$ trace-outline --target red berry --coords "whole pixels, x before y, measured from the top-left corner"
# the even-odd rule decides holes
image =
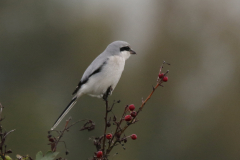
[[[131,115],[126,115],[125,117],[125,121],[131,121],[132,118]]]
[[[133,111],[131,114],[132,117],[136,117],[137,113],[136,111]]]
[[[136,134],[132,134],[131,137],[134,141],[135,140],[137,139],[137,135]]]
[[[161,78],[165,75],[162,73],[161,73],[159,74],[159,78]]]
[[[103,152],[102,151],[98,151],[96,156],[98,157],[96,158],[101,158],[103,156]]]
[[[50,143],[51,142],[54,142],[54,138],[49,138]]]
[[[132,105],[128,105],[130,106],[128,107],[130,111],[133,111],[135,108],[134,104],[130,104]]]
[[[168,81],[168,77],[166,76],[164,76],[163,79],[164,82],[167,82]]]
[[[111,139],[112,138],[112,134],[110,133],[106,135],[107,140],[108,139]]]

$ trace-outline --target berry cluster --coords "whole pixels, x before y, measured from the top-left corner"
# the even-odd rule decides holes
[[[169,81],[168,80],[168,77],[166,75],[165,77],[163,73],[161,73],[158,75],[159,79],[161,79],[165,82]]]
[[[134,104],[132,104],[128,106],[128,110],[130,111],[130,115],[126,115],[124,119],[126,120],[124,121],[130,121],[135,117],[137,116],[137,112],[133,110],[135,109],[135,108]]]

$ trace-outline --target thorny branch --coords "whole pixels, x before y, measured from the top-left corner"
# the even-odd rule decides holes
[[[150,94],[149,95],[145,100],[142,100],[142,104],[141,105],[137,111],[137,113],[135,117],[133,117],[131,121],[126,123],[128,124],[121,128],[121,125],[124,119],[124,116],[127,114],[128,110],[128,104],[124,109],[124,111],[120,120],[117,123],[116,118],[114,114],[113,121],[113,122],[116,126],[115,132],[114,133],[111,139],[109,139],[108,143],[108,147],[105,153],[105,144],[107,125],[107,118],[109,110],[108,109],[108,101],[106,101],[106,109],[105,122],[105,126],[103,138],[104,138],[103,145],[103,150],[102,148],[103,156],[99,159],[103,160],[107,160],[107,158],[113,147],[117,145],[118,143],[123,145],[122,142],[127,142],[127,138],[131,137],[129,136],[123,136],[123,138],[121,138],[124,133],[125,130],[132,124],[136,123],[137,121],[136,117],[140,112],[148,101],[152,96],[156,89],[160,86],[164,87],[163,86],[162,84],[163,82],[163,77],[164,77],[168,74],[169,70],[168,70],[163,74],[162,78],[157,77],[157,83]],[[159,73],[160,74],[162,73],[163,65],[166,64],[170,65],[171,64],[167,63],[164,61],[160,68]],[[97,159],[96,155],[95,157],[94,155],[94,159]],[[125,149],[124,146],[123,148]],[[111,109],[112,111],[112,108]]]

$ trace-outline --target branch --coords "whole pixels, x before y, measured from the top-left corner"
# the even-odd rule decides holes
[[[163,66],[165,63],[169,65],[171,64],[167,63],[164,61],[160,68],[159,75],[157,79],[157,83],[155,87],[153,87],[152,91],[149,95],[145,100],[142,100],[142,103],[140,107],[137,112],[136,116],[132,118],[133,119],[129,122],[128,122],[126,126],[122,129],[120,127],[128,108],[128,105],[125,107],[124,112],[122,116],[120,121],[119,122],[115,122],[117,126],[113,137],[110,139],[108,147],[106,154],[109,154],[115,145],[116,146],[118,142],[119,143],[121,144],[122,141],[127,142],[127,138],[131,137],[130,136],[122,138],[120,141],[120,138],[121,136],[124,132],[130,125],[135,123],[136,121],[137,123],[136,118],[145,105],[152,96],[155,91],[159,86],[163,86],[162,83],[164,82],[163,78],[168,74],[169,70],[162,74],[161,78],[160,79],[160,75],[162,71]],[[113,142],[114,139],[115,138],[117,139]],[[113,143],[112,145],[112,141]]]

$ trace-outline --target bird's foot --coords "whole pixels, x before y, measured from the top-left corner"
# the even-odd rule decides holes
[[[108,95],[104,94],[103,96],[103,100],[106,101],[107,101],[108,97]]]
[[[106,101],[108,100],[108,96],[111,95],[111,94],[113,90],[111,86],[110,87],[109,86],[107,90],[103,95],[103,100]]]

